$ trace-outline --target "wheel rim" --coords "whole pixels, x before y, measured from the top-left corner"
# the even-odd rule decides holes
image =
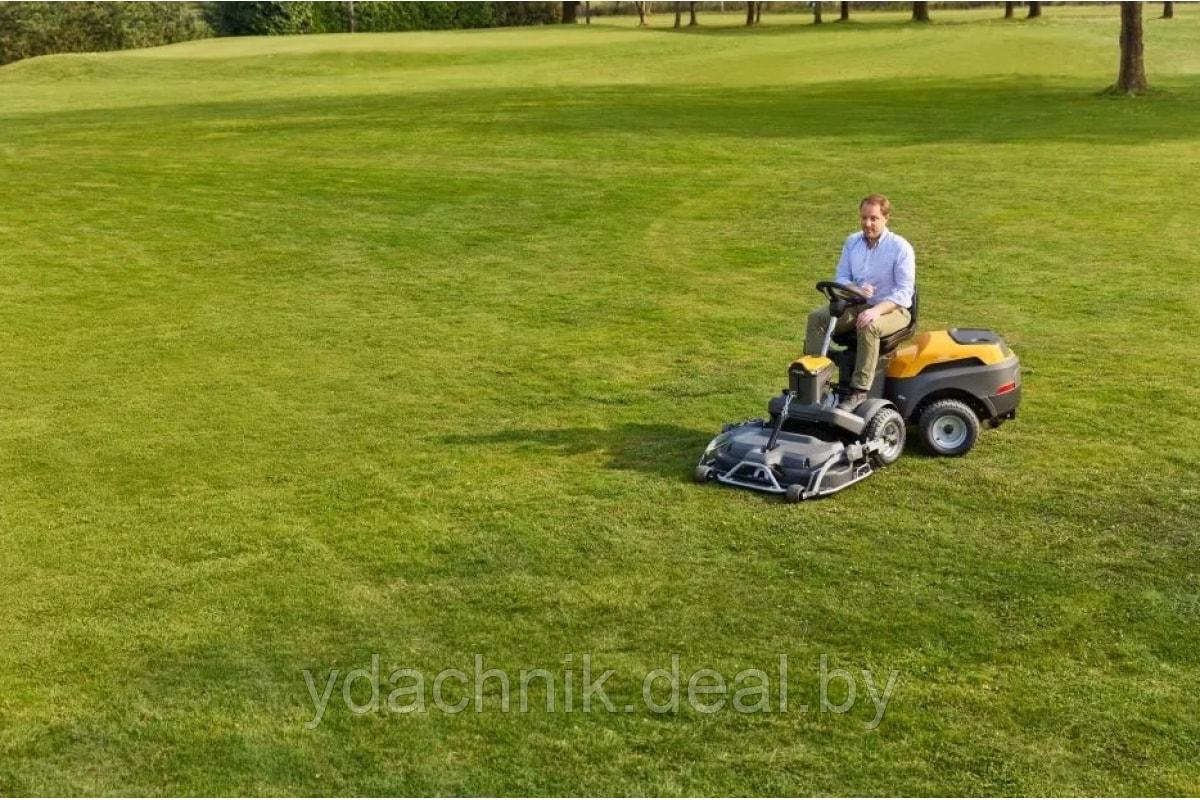
[[[899,457],[904,443],[903,427],[896,421],[892,420],[883,426],[880,437],[884,445],[880,452],[881,458],[886,461],[892,461]]]
[[[943,415],[934,420],[930,428],[930,435],[933,442],[937,447],[946,450],[954,450],[963,445],[968,437],[968,426],[958,415]]]

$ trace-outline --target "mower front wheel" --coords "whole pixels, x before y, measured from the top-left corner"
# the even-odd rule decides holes
[[[953,399],[943,399],[930,404],[920,415],[918,426],[923,447],[934,456],[957,457],[964,455],[972,449],[979,435],[979,420],[972,408],[962,401]]]
[[[788,486],[785,495],[786,501],[790,503],[798,503],[804,500],[806,492],[806,486],[802,484],[793,484]]]
[[[715,474],[713,467],[707,465],[701,464],[694,469],[693,476],[694,481],[698,483],[706,483],[712,480]]]
[[[904,450],[906,433],[904,418],[893,408],[885,407],[878,410],[869,420],[863,435],[866,442],[876,442],[878,446],[871,457],[879,467],[890,465],[899,459]]]

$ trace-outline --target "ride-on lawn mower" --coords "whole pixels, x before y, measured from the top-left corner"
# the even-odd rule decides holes
[[[798,357],[789,367],[789,386],[768,403],[769,419],[758,418],[724,426],[722,432],[710,442],[694,472],[695,479],[784,495],[791,503],[831,494],[870,476],[875,469],[895,462],[904,451],[907,423],[916,426],[923,448],[937,456],[962,456],[974,446],[982,423],[994,428],[1015,416],[1022,391],[1018,358],[995,332],[983,329],[954,328],[920,333],[906,347],[899,347],[917,329],[918,299],[914,292],[909,326],[881,339],[879,362],[866,400],[851,411],[838,408],[834,382],[835,372],[841,386],[849,386],[856,355],[856,332],[833,336],[834,323],[848,309],[867,302],[867,297],[852,286],[822,280],[815,287],[828,298],[831,323],[820,354]],[[842,346],[829,358],[831,341]]]

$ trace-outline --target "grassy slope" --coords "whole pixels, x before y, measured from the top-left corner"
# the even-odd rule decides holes
[[[37,59],[0,70],[0,173],[9,195],[0,223],[0,608],[0,793],[136,793],[1197,793],[1197,468],[1195,165],[1200,157],[1200,10],[1180,4],[1174,22],[1146,21],[1149,77],[1167,93],[1133,102],[1097,98],[1116,70],[1116,10],[1051,10],[1041,23],[1002,22],[995,11],[943,14],[927,29],[886,14],[813,30],[797,15],[748,33],[710,16],[694,35],[631,26],[201,42],[150,51]],[[852,199],[874,189],[893,195],[897,228],[918,248],[925,326],[984,324],[1003,332],[1022,355],[1028,386],[1021,417],[957,462],[914,456],[836,499],[798,507],[688,483],[691,463],[721,421],[760,413],[802,337],[803,318],[853,221]],[[337,710],[313,733],[301,670],[363,667],[377,651],[388,666],[469,668],[473,652],[515,672],[587,652],[618,672],[614,701],[634,702],[640,674],[681,653],[684,668],[772,668],[776,653],[791,653],[796,696],[814,703],[816,659],[903,676],[883,725],[866,734],[867,702],[848,715],[485,714],[355,717]]]

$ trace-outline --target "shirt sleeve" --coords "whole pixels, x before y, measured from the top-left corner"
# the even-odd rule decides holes
[[[911,308],[915,282],[915,254],[913,248],[906,242],[897,258],[894,268],[894,289],[885,299],[890,300],[900,307]]]
[[[851,263],[850,254],[853,237],[847,239],[843,246],[841,255],[836,269],[834,281],[839,283],[848,284],[852,283],[851,272]]]

